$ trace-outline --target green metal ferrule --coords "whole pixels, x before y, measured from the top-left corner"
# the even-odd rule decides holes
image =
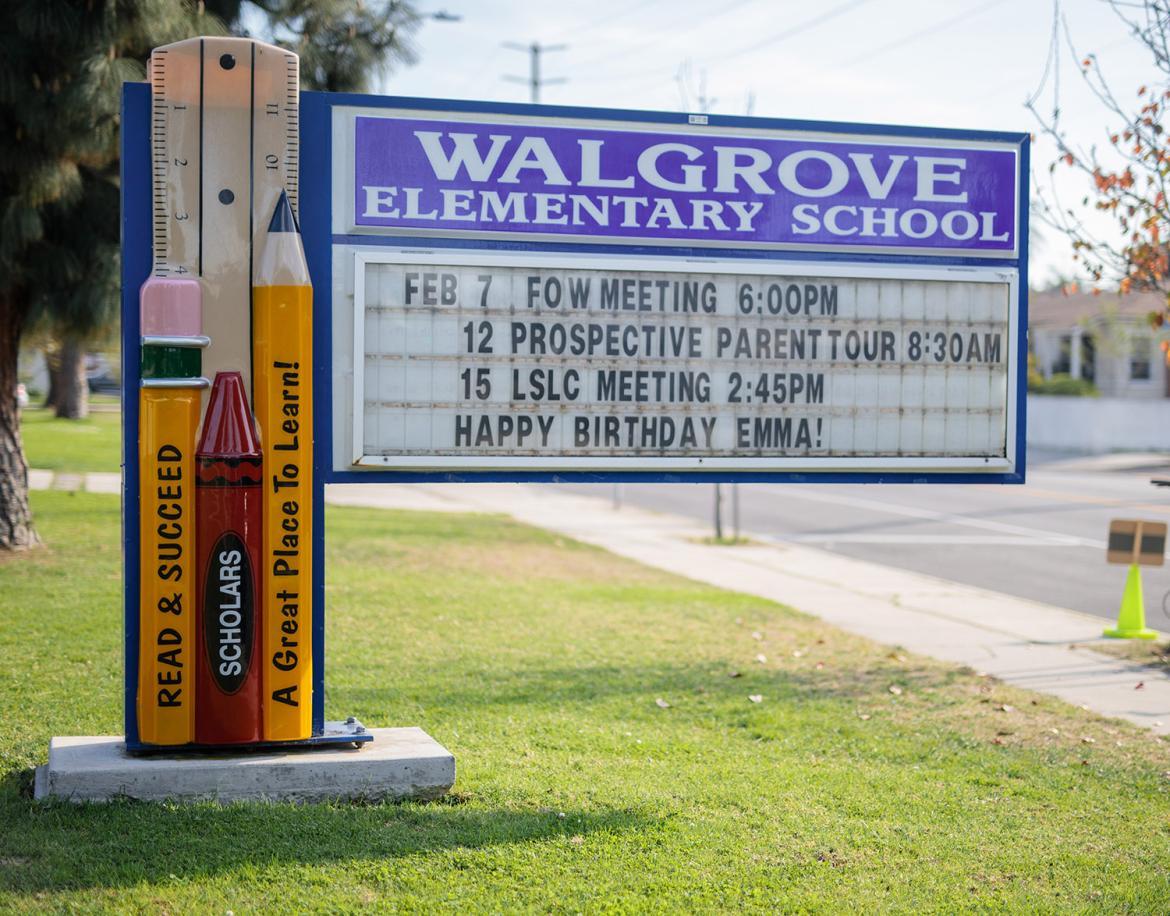
[[[141,377],[145,379],[160,378],[192,378],[200,376],[202,371],[201,348],[150,345],[141,347]]]

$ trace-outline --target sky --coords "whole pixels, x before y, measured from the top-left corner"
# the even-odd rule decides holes
[[[457,22],[427,19],[414,38],[419,62],[379,76],[374,91],[388,95],[518,102],[529,101],[529,85],[504,79],[505,75],[528,78],[530,56],[503,43],[566,45],[541,55],[542,75],[552,81],[541,88],[541,101],[549,104],[678,111],[1005,131],[1038,132],[1038,124],[1023,102],[1041,87],[1040,110],[1052,111],[1054,83],[1058,83],[1062,123],[1069,137],[1081,145],[1102,144],[1114,124],[1082,84],[1077,60],[1092,51],[1119,98],[1129,101],[1141,84],[1159,80],[1151,59],[1104,0],[1062,0],[1060,7],[1073,48],[1062,37],[1057,65],[1049,65],[1054,13],[1052,0],[512,0],[416,0],[423,15],[442,12],[461,17]],[[1034,286],[1077,273],[1068,242],[1053,229],[1035,225],[1030,268]],[[1057,157],[1053,142],[1038,135],[1033,150],[1033,184],[1051,182],[1047,166]],[[1056,190],[1065,203],[1082,200],[1088,186],[1068,170],[1058,170]],[[1113,230],[1098,214],[1087,213],[1087,225],[1100,234]]]

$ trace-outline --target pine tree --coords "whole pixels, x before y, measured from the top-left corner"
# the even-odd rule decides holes
[[[343,92],[367,90],[372,76],[398,63],[411,63],[416,59],[410,39],[421,21],[412,4],[403,0],[257,0],[247,3],[236,0],[207,0],[206,9],[228,24],[234,33],[242,35],[248,22],[261,20],[263,33],[255,36],[290,49],[300,56],[301,86],[306,89]],[[250,11],[261,15],[247,15]]]
[[[66,0],[15,0],[9,3],[0,45],[0,151],[0,548],[18,549],[36,544],[27,498],[27,467],[22,451],[15,394],[18,351],[22,333],[40,320],[67,330],[75,341],[110,319],[117,302],[118,189],[116,156],[120,86],[124,80],[141,79],[143,50],[186,33],[194,26],[186,7],[171,0],[111,0],[83,3]]]
[[[300,52],[306,86],[338,90],[363,88],[366,76],[391,59],[411,60],[406,38],[419,20],[407,2],[364,3],[360,0],[266,0],[252,4],[231,0],[194,4],[173,0],[8,0],[0,47],[0,171],[0,549],[22,549],[37,543],[28,503],[27,474],[15,396],[18,352],[22,335],[36,324],[52,328],[64,346],[72,341],[79,361],[82,341],[117,315],[119,218],[117,146],[121,83],[144,78],[144,64],[151,48],[192,35],[222,33],[226,23],[240,33],[247,22],[258,21],[269,33],[263,36]],[[84,385],[84,377],[65,369],[60,379]]]

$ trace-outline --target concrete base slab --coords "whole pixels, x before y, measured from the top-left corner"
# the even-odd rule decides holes
[[[127,754],[121,737],[56,737],[51,740],[48,764],[36,769],[35,798],[60,798],[76,801],[105,801],[119,799],[235,802],[245,800],[313,802],[342,800],[433,799],[446,793],[455,781],[455,757],[419,727],[368,729],[374,740],[358,748],[350,746],[328,746],[259,753],[226,753],[138,757]]]

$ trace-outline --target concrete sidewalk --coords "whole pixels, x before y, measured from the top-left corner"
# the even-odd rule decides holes
[[[34,490],[44,490],[79,491],[96,493],[121,494],[121,474],[116,472],[95,472],[81,473],[63,472],[41,469],[29,469],[29,487]]]
[[[326,487],[328,504],[429,511],[497,513],[607,549],[614,553],[705,583],[783,603],[878,642],[971,667],[1016,685],[1052,694],[1105,715],[1126,719],[1160,734],[1170,735],[1170,676],[1093,651],[1090,644],[1104,642],[1100,618],[936,578],[844,557],[809,547],[755,536],[753,545],[731,547],[702,544],[710,530],[686,518],[627,507],[615,509],[608,498],[561,494],[546,487],[504,484],[346,484]],[[33,489],[64,489],[119,493],[119,473],[58,474],[48,471],[29,471]]]
[[[971,667],[1018,686],[1045,692],[1109,716],[1123,718],[1160,734],[1170,735],[1170,676],[1093,651],[1085,645],[1104,641],[1100,618],[931,577],[857,560],[800,545],[765,541],[734,547],[701,544],[711,532],[690,519],[628,507],[615,510],[609,499],[563,494],[542,487],[506,484],[396,485],[346,484],[327,487],[326,500],[330,504],[403,509],[500,513],[692,579],[783,603],[878,642]]]

